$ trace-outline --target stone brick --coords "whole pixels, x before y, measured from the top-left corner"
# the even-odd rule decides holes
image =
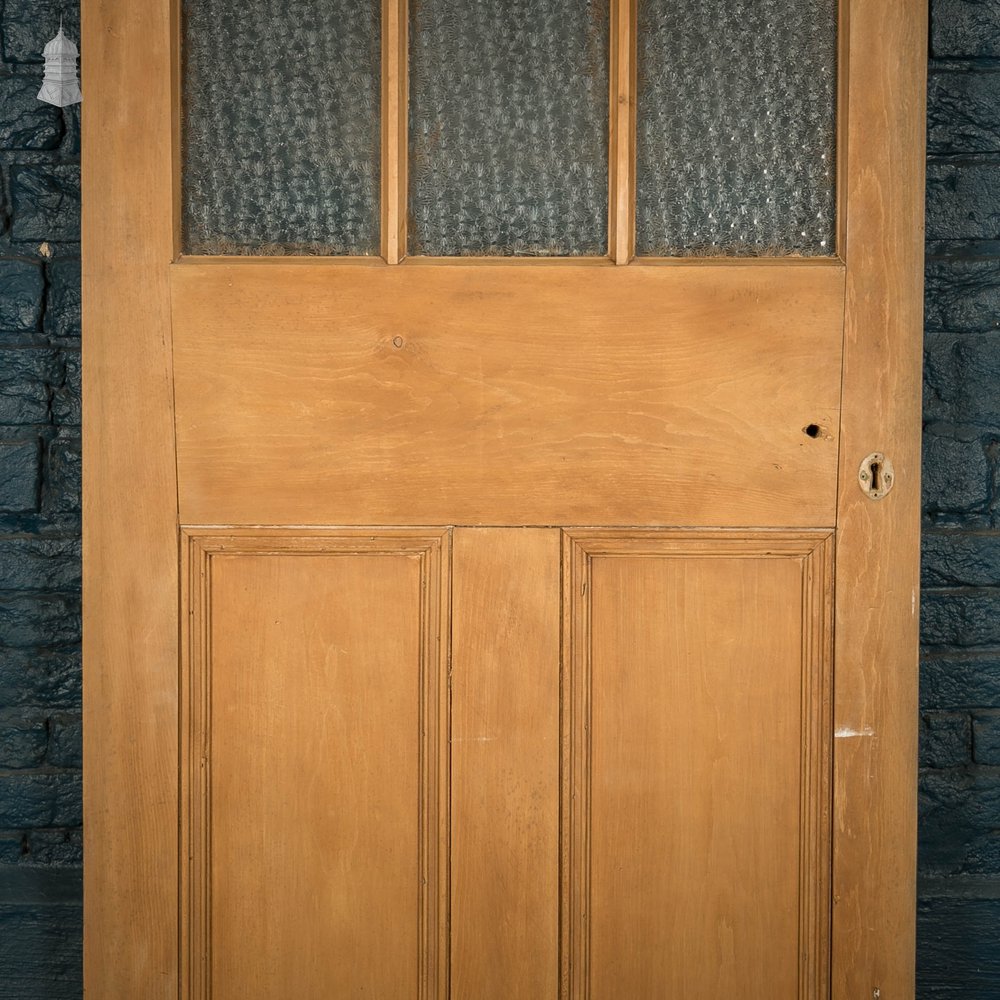
[[[72,165],[24,166],[14,168],[11,180],[11,195],[13,206],[12,236],[15,241],[55,241],[78,242],[80,238],[80,178],[79,167]]]
[[[38,768],[45,761],[49,737],[45,716],[34,713],[20,713],[4,711],[0,713],[0,769]]]
[[[15,831],[0,831],[0,866],[10,866],[22,863],[28,848],[27,832]]]
[[[0,905],[0,969],[4,970],[0,982],[0,1000],[79,1000],[82,995],[82,906],[70,903],[56,904],[35,903]]]
[[[41,267],[34,263],[16,260],[0,260],[0,331],[25,332],[37,330],[41,322],[44,289],[44,281]]]
[[[81,266],[79,258],[58,258],[48,264],[48,291],[45,315],[45,331],[50,335],[62,337],[79,337],[81,332]]]
[[[993,0],[935,0],[931,5],[931,52],[936,57],[1000,57],[1000,6]]]
[[[966,532],[952,531],[925,531],[922,540],[922,585],[929,587],[954,586],[1000,586],[1000,532]]]
[[[0,632],[6,645],[11,648],[25,648],[68,644],[80,642],[80,611],[78,595],[67,595],[46,593],[29,595],[8,593],[0,596]]]
[[[972,716],[974,758],[976,763],[985,765],[1000,766],[1000,710],[978,712]]]
[[[929,432],[924,436],[923,455],[923,508],[928,511],[949,511],[966,512],[985,509],[989,501],[992,471],[981,442],[977,439],[963,440],[935,435]]]
[[[74,768],[78,769],[82,767],[82,717],[78,714],[53,714],[49,720],[48,731],[49,737],[46,760],[49,766],[63,768]]]
[[[1000,238],[1000,165],[989,163],[930,163],[927,169],[927,198],[926,235],[929,240],[969,239],[991,240]]]
[[[81,447],[79,439],[66,438],[53,441],[49,448],[48,469],[43,492],[43,509],[46,514],[57,514],[79,512],[81,508]]]
[[[921,657],[920,670],[920,704],[924,710],[966,708],[1000,705],[1000,655],[993,651],[965,651],[942,653],[926,653]]]
[[[54,388],[52,398],[52,417],[58,425],[65,427],[75,427],[81,424],[81,357],[78,351],[60,351],[61,376]]]
[[[964,335],[928,334],[925,340],[924,367],[924,420],[974,425],[993,431],[1000,431],[1000,392],[996,389],[1000,382],[1000,332],[988,334],[968,334]]]
[[[1000,588],[967,588],[962,590],[924,590],[921,602],[921,641],[928,646],[972,647],[977,646],[1000,646]]]
[[[917,972],[919,1000],[996,1000],[1000,995],[1000,950],[997,946],[997,929],[1000,925],[1000,898],[954,898],[943,896],[919,899],[917,920]]]
[[[40,461],[41,455],[40,444],[38,440],[28,441],[0,442],[0,511],[9,512],[28,512],[37,510],[38,506],[40,485]]]
[[[920,831],[919,850],[921,871],[927,874],[978,874],[1000,872],[1000,768],[973,767],[946,770],[924,769],[920,771]]]
[[[0,771],[0,829],[64,826],[80,826],[82,821],[81,780],[78,772],[36,771],[32,772]]]
[[[78,828],[36,829],[26,831],[19,836],[17,845],[19,853],[18,863],[50,867],[67,867],[82,865],[83,850],[82,829]]]
[[[49,421],[49,387],[57,378],[57,355],[52,351],[33,349],[0,349],[0,425],[40,424]]]
[[[1000,74],[964,71],[931,72],[928,82],[928,153],[933,154],[979,153],[1000,151]]]
[[[972,739],[971,719],[968,713],[960,712],[926,712],[921,715],[920,740],[920,766],[938,768],[947,768],[965,765],[971,761]]]
[[[79,8],[77,3],[65,3],[60,0],[5,0],[3,7],[2,29],[4,58],[7,62],[20,63],[42,63],[44,45],[58,32],[61,16],[66,35],[79,44],[80,39],[79,20]]]
[[[929,331],[944,331],[956,333],[982,332],[1000,329],[1000,259],[975,260],[944,259],[928,261],[925,270],[925,328]]]
[[[81,654],[78,647],[65,650],[16,649],[8,647],[0,647],[0,690],[3,704],[10,706],[44,705],[50,709],[79,707],[81,699]]]
[[[34,76],[0,76],[0,148],[7,150],[48,150],[56,148],[61,142],[64,132],[63,118],[59,109],[36,99],[42,79]]]
[[[77,591],[81,584],[81,546],[79,537],[61,538],[34,537],[0,537],[0,590],[37,591]]]
[[[63,113],[65,134],[61,151],[64,156],[78,158],[81,153],[81,127],[82,123],[81,116],[82,104],[74,104],[63,109]]]

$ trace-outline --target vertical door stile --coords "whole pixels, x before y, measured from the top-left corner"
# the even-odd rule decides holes
[[[635,174],[636,166],[635,143],[636,45],[636,0],[611,0],[610,93],[609,134],[610,153],[609,172],[609,256],[618,265],[628,264],[634,255],[635,237]]]
[[[407,174],[407,118],[408,96],[407,64],[408,42],[408,0],[383,0],[382,37],[382,166],[381,243],[382,256],[388,264],[398,264],[406,256]]]

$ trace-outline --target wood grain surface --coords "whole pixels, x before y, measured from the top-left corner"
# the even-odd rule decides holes
[[[560,694],[560,531],[549,529],[455,529],[453,558],[452,735],[452,1000],[507,1000],[512,997],[555,997],[558,990]]]
[[[355,267],[181,264],[172,269],[181,520],[194,524],[635,524],[825,526],[834,524],[844,271],[837,267],[683,268]]]
[[[88,96],[83,105],[82,241],[83,325],[83,514],[84,922],[84,987],[88,997],[104,1000],[176,1000],[178,987],[177,850],[178,750],[177,746],[178,588],[177,517],[168,264],[174,253],[174,203],[172,57],[173,11],[169,3],[90,0],[82,9],[83,84]]]
[[[184,675],[185,783],[182,810],[186,863],[184,883],[190,931],[184,1000],[267,1000],[335,995],[437,999],[447,996],[448,747],[447,686],[447,534],[262,532],[255,535],[187,536],[188,581],[185,604],[191,618]]]
[[[827,996],[829,929],[832,545],[830,533],[568,532],[565,577],[566,636],[564,806],[564,995],[575,1000],[672,996],[701,1000],[723,996],[759,1000],[776,996],[812,1000]]]
[[[834,881],[833,1000],[912,998],[915,990],[916,819],[921,391],[925,96],[927,12],[926,0],[850,4],[846,172],[846,251],[848,274],[845,320],[843,419],[838,510],[836,714]],[[896,468],[896,486],[882,501],[872,501],[860,491],[857,476],[863,458],[874,451],[883,452]]]

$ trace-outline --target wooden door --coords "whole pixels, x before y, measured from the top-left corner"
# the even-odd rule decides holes
[[[759,62],[761,39],[793,31],[787,59],[810,59],[829,20],[828,84],[831,169],[754,196],[740,150],[724,153],[714,180],[697,141],[696,103],[756,92],[779,122],[758,121],[776,147],[797,133],[773,76],[726,78],[717,42],[672,77],[677,41],[708,34],[699,5],[652,0],[463,3],[287,5],[334,19],[287,50],[234,36],[249,11],[204,0],[96,0],[85,9],[85,414],[86,986],[100,1000],[371,997],[434,1000],[774,997],[801,1000],[913,997],[916,647],[924,5],[920,0],[799,0],[751,7],[715,0],[713,17]],[[277,147],[230,156],[233,136],[270,136],[285,114],[225,118],[281,78],[290,102],[325,101],[309,141],[368,162],[322,197],[253,199]],[[546,161],[557,197],[495,209],[490,237],[456,235],[460,178],[524,165],[540,141],[583,157],[597,137],[602,167],[558,176],[566,157]],[[520,130],[514,142],[497,127],[463,148],[449,98],[466,106],[529,90],[568,102],[557,129],[538,131],[495,102]],[[817,206],[817,232],[701,239],[714,197],[740,226],[772,196]],[[668,83],[696,110],[676,128],[691,154],[678,159],[651,134]],[[330,237],[259,235],[267,219],[313,219],[336,216]],[[243,236],[213,228],[215,188],[229,184]],[[337,134],[342,96],[367,101],[371,117]],[[308,185],[312,161],[293,161],[287,176]],[[736,131],[758,138],[756,112],[733,125]],[[325,90],[340,69],[348,85],[334,101]],[[224,77],[196,75],[206,51]],[[563,86],[575,58],[587,84]],[[803,143],[795,162],[827,153]]]

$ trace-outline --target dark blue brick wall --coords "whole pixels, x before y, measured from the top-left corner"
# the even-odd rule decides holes
[[[68,32],[78,39],[76,5],[48,0],[1,0],[0,5],[0,455],[0,1000],[79,1000],[81,994],[81,899],[80,544],[79,539],[80,403],[79,108],[60,110],[38,102],[42,44],[55,33],[63,9]]]
[[[1000,701],[1000,217],[1000,0],[931,0],[932,18],[929,88],[924,423],[924,505],[921,700],[920,812],[920,896],[918,916],[918,996],[924,1000],[949,997],[982,1000],[1000,998]]]
[[[81,864],[79,588],[80,263],[79,258],[79,110],[55,110],[36,101],[41,48],[64,11],[69,34],[78,37],[76,5],[55,0],[0,0],[0,573],[0,971],[0,1000],[80,998],[80,868]],[[925,470],[921,706],[921,793],[918,991],[923,999],[951,997],[983,1000],[1000,996],[1000,737],[1000,91],[1000,0],[933,0],[929,97],[928,231],[925,409]]]

